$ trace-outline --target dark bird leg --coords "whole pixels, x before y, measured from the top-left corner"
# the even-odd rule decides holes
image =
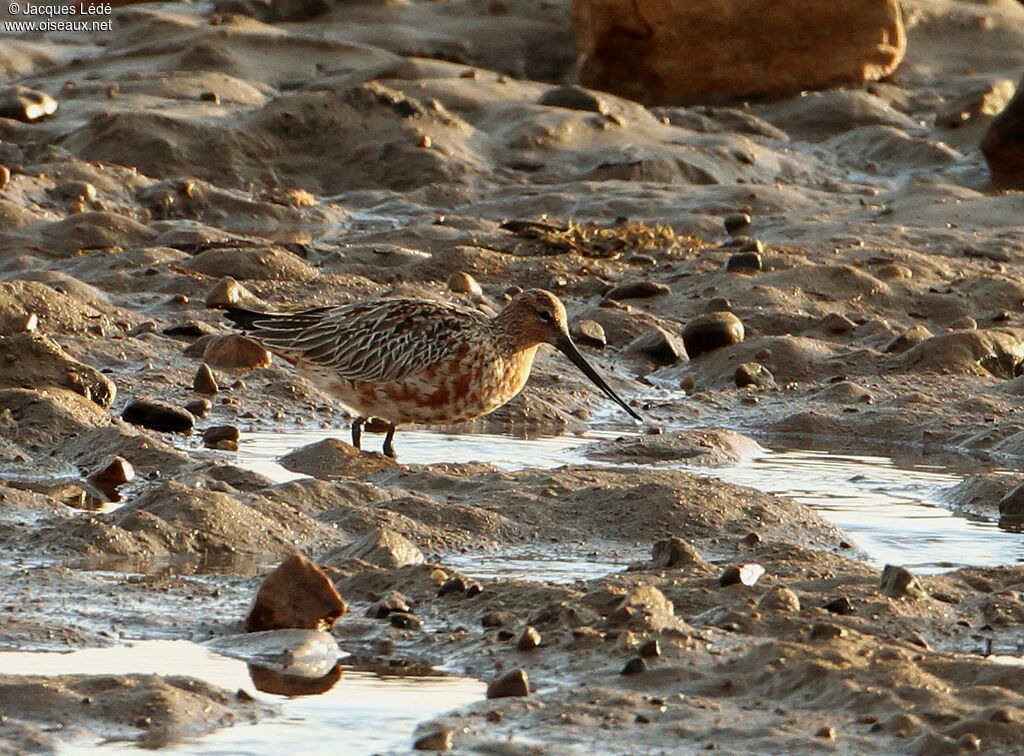
[[[366,418],[358,417],[352,422],[351,429],[353,446],[358,449],[361,449],[361,441],[362,429],[366,422]]]
[[[387,457],[395,458],[396,456],[395,450],[393,444],[393,439],[396,429],[396,425],[392,424],[389,424],[383,446],[383,452]]]

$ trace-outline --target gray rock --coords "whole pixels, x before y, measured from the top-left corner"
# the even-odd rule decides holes
[[[638,337],[628,344],[626,348],[626,353],[635,353],[658,365],[665,366],[677,364],[687,358],[687,352],[681,339],[663,328],[655,326]]]
[[[486,697],[489,699],[507,697],[525,697],[530,695],[530,686],[527,672],[522,669],[516,669],[498,677],[488,684]]]
[[[126,422],[153,430],[166,432],[185,433],[190,433],[194,426],[196,417],[186,410],[163,401],[140,399],[133,399],[123,410],[121,417]]]
[[[682,336],[685,349],[691,360],[710,351],[742,342],[745,335],[745,329],[739,318],[731,312],[716,312],[698,316],[689,321],[685,327]]]

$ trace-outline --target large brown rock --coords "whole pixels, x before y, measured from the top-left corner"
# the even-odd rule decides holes
[[[265,578],[258,591],[246,621],[246,629],[251,632],[256,631],[295,628],[328,629],[347,611],[347,605],[330,580],[315,564],[300,554],[294,553],[288,557]]]
[[[739,96],[792,93],[812,88],[876,80],[893,72],[904,56],[907,38],[896,0],[838,0],[821,4],[812,0],[790,0],[752,5],[748,0],[691,0],[682,3],[669,0],[574,0],[573,14],[580,55],[580,80],[585,86],[607,91],[648,104],[681,104],[711,93]]]
[[[982,141],[981,148],[994,181],[1001,185],[1008,187],[1024,188],[1024,80],[1015,94],[1003,110],[992,122]]]

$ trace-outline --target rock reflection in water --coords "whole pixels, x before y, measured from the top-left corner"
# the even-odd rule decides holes
[[[322,694],[332,689],[344,675],[341,663],[336,663],[328,673],[321,676],[306,675],[262,665],[248,664],[250,678],[257,689],[265,693],[294,697]]]

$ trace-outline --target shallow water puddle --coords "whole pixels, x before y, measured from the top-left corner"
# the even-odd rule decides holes
[[[329,690],[318,695],[286,696],[262,692],[256,687],[245,662],[221,656],[189,641],[140,641],[127,646],[62,653],[0,652],[0,668],[5,674],[26,675],[107,674],[151,674],[192,676],[232,691],[242,689],[261,702],[280,706],[282,715],[262,720],[257,726],[241,725],[220,729],[199,739],[159,749],[161,753],[245,756],[293,756],[308,753],[362,754],[385,753],[393,749],[405,752],[411,745],[411,736],[416,725],[435,716],[485,697],[485,684],[469,678],[444,676],[384,676],[343,666],[340,678]],[[101,749],[121,753],[154,753],[129,743],[105,743]],[[95,753],[96,743],[68,743],[61,748],[61,754]]]
[[[967,565],[996,565],[1024,561],[1024,535],[1000,530],[994,522],[973,520],[955,514],[938,504],[937,493],[961,480],[961,476],[939,465],[905,464],[889,457],[848,455],[814,451],[765,449],[762,454],[733,466],[709,469],[682,466],[678,467],[772,493],[789,496],[814,508],[849,534],[877,566],[892,562],[927,574]],[[594,441],[612,439],[624,434],[622,430],[593,430],[583,435],[545,436],[529,439],[501,435],[405,430],[395,440],[401,462],[414,464],[483,461],[511,471],[528,467],[551,468],[570,463],[603,464],[584,458],[581,447]],[[588,560],[584,555],[568,560],[553,554],[485,554],[456,556],[450,561],[471,576],[509,575],[506,568],[533,579],[561,582],[597,577],[622,566]],[[275,460],[292,449],[330,437],[347,438],[346,429],[244,432],[234,462],[281,482],[304,476],[284,470]],[[372,448],[377,438],[369,434],[366,448]]]

